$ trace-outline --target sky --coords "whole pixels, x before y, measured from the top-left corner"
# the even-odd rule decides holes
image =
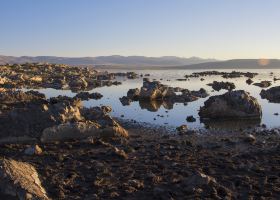
[[[280,18],[280,0],[274,0],[45,0],[0,0],[0,55],[19,56],[60,56],[73,57],[119,55],[127,56],[131,55],[152,56],[174,56],[187,57],[196,56],[206,58],[226,59],[243,58],[280,58],[280,28],[279,24]]]

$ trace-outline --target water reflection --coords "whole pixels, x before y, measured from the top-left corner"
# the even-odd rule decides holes
[[[271,103],[266,99],[261,99],[260,94],[262,88],[246,84],[247,77],[244,77],[227,80],[236,84],[236,90],[245,90],[249,92],[251,96],[257,98],[262,107],[262,111],[263,115],[261,121],[254,122],[241,120],[241,122],[220,122],[216,121],[212,122],[200,122],[198,114],[199,109],[208,98],[201,98],[196,101],[188,103],[187,106],[182,103],[174,103],[166,101],[144,102],[133,102],[128,106],[123,106],[120,101],[119,98],[127,95],[127,91],[132,88],[140,88],[144,81],[140,78],[135,80],[118,78],[117,81],[121,81],[123,84],[116,86],[115,85],[108,87],[96,88],[89,92],[98,92],[102,94],[103,98],[99,100],[94,100],[84,101],[84,105],[87,107],[105,105],[110,105],[113,109],[112,116],[117,117],[124,115],[124,119],[133,119],[140,122],[146,122],[161,125],[167,124],[175,127],[183,124],[187,124],[189,128],[204,128],[204,123],[208,126],[219,129],[224,128],[231,128],[253,126],[257,126],[264,123],[270,128],[280,126],[280,115],[274,115],[274,113],[280,113],[280,104],[276,103]],[[174,87],[185,88],[191,90],[199,90],[200,88],[204,88],[212,95],[219,95],[225,93],[227,90],[213,91],[207,84],[211,83],[214,81],[224,81],[226,80],[219,76],[209,76],[203,81],[198,78],[192,78],[188,81],[175,81],[179,78],[183,78],[185,74],[190,74],[195,71],[197,72],[202,70],[139,70],[135,72],[141,74],[145,74],[149,73],[151,79],[161,80],[161,83]],[[47,98],[60,95],[75,96],[76,94],[68,90],[43,89],[39,89],[40,92],[46,94]],[[255,83],[262,80],[273,80],[273,76],[269,75],[272,70],[266,70],[268,71],[263,70],[260,74],[252,79]],[[191,123],[186,121],[186,116],[192,115],[196,118],[196,122]],[[280,70],[273,69],[274,76],[280,77]],[[280,82],[273,82],[272,87],[279,85]],[[259,70],[249,70],[253,72],[259,72]],[[165,117],[159,117],[158,115],[163,116]]]
[[[171,101],[161,100],[151,101],[139,100],[139,105],[141,109],[147,110],[151,112],[157,112],[160,108],[162,105],[165,109],[169,110],[173,109],[174,104],[175,103]]]
[[[236,119],[238,120],[222,120],[224,121],[218,120],[214,120],[200,121],[204,123],[206,128],[213,130],[240,130],[260,126],[261,122],[261,119],[256,119],[240,120]]]

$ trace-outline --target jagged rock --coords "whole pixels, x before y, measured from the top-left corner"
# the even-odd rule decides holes
[[[15,197],[21,200],[36,200],[38,199],[43,200],[47,200],[49,199],[45,190],[42,186],[37,172],[35,168],[31,165],[27,163],[13,160],[11,159],[0,159],[0,188],[1,192],[9,196]]]
[[[239,91],[231,91],[226,93],[222,95],[214,96],[210,97],[204,104],[204,106],[200,108],[199,114],[202,119],[234,119],[234,118],[238,119],[243,118],[260,119],[262,114],[261,106],[260,105],[255,98],[251,96],[246,92],[242,90],[237,90]]]
[[[205,89],[201,89],[197,91],[190,91],[186,89],[168,87],[168,86],[162,84],[158,81],[151,81],[147,78],[143,78],[143,85],[140,90],[140,94],[138,89],[130,89],[128,92],[126,98],[125,96],[119,99],[123,105],[128,105],[133,101],[139,101],[140,106],[143,105],[143,107],[148,107],[146,108],[152,107],[154,106],[149,106],[150,105],[162,105],[166,101],[168,105],[172,105],[175,103],[184,103],[194,101],[198,99],[199,98],[203,98],[208,96],[208,94]],[[179,90],[182,94],[176,94]],[[151,102],[150,104],[145,102]],[[167,107],[171,107],[173,106],[169,106]],[[147,104],[148,106],[145,106]]]
[[[266,88],[271,86],[271,81],[262,81],[258,83],[254,83],[253,85],[258,86],[262,88]]]
[[[0,116],[0,129],[6,132],[0,132],[0,137],[15,136],[22,136],[39,137],[44,129],[61,123],[80,121],[84,120],[80,113],[80,109],[82,105],[80,100],[73,100],[72,98],[59,96],[61,97],[51,98],[48,102],[44,99],[32,102],[26,104],[18,103],[21,104],[5,114]],[[13,122],[13,126],[11,126],[11,122]]]
[[[263,89],[260,94],[263,99],[267,99],[270,102],[276,103],[280,103],[280,86],[275,86],[277,87],[273,87],[266,90]]]
[[[0,104],[14,104],[25,103],[33,101],[39,101],[40,99],[40,102],[45,101],[45,95],[36,91],[29,91],[25,92],[19,91],[10,90],[6,90],[6,91],[0,93]]]

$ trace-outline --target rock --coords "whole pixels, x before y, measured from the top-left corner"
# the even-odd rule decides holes
[[[259,83],[255,83],[252,85],[258,86],[262,88],[266,88],[271,86],[271,81],[262,81]]]
[[[200,172],[195,172],[195,173],[190,176],[191,177],[186,178],[183,182],[183,184],[189,188],[197,188],[202,186],[207,185],[211,183],[216,183],[216,180],[214,178]]]
[[[25,149],[24,153],[27,155],[38,155],[42,154],[43,151],[42,150],[38,145],[33,145],[35,146],[31,146],[26,149]]]
[[[123,105],[128,105],[133,101],[139,101],[139,105],[140,104],[144,105],[148,103],[145,102],[167,102],[168,106],[169,107],[173,107],[173,104],[178,102],[179,103],[184,103],[194,101],[198,99],[199,98],[204,98],[208,96],[208,94],[206,90],[202,88],[198,91],[190,91],[186,89],[169,87],[160,83],[159,81],[151,81],[147,78],[143,78],[143,85],[140,90],[140,92],[139,93],[139,89],[130,89],[128,92],[126,98],[125,96],[119,99]],[[159,105],[164,105],[164,103],[156,103]],[[177,91],[181,92],[181,94],[176,94]],[[144,106],[147,107],[149,106]]]
[[[253,80],[249,78],[249,79],[246,80],[246,82],[249,86],[250,85],[253,83]]]
[[[258,73],[244,72],[239,72],[235,71],[229,72],[211,71],[205,71],[201,72],[195,72],[190,75],[185,75],[186,78],[190,78],[192,77],[196,78],[202,76],[213,76],[220,75],[224,78],[237,78],[243,76],[250,78],[252,78],[257,75],[258,75]]]
[[[134,99],[138,99],[140,94],[140,90],[137,88],[133,89],[129,89],[127,93],[127,96],[128,98],[133,100]]]
[[[119,99],[123,106],[126,106],[131,104],[132,100],[129,98],[125,96],[124,96],[120,98]]]
[[[74,79],[70,82],[69,83],[70,88],[75,91],[83,89],[86,89],[88,85],[87,80],[86,82],[85,78],[81,77],[78,77]]]
[[[275,86],[277,87],[273,87],[266,90],[263,89],[260,94],[260,95],[263,99],[267,99],[270,102],[276,103],[280,103],[280,86]]]
[[[84,100],[95,99],[100,99],[104,96],[103,95],[97,92],[93,93],[85,92],[81,92],[77,94],[74,98],[78,98],[84,101]]]
[[[254,137],[252,134],[249,134],[247,135],[243,138],[243,141],[247,143],[254,144],[256,141],[255,135]]]
[[[112,112],[112,107],[108,106],[101,106],[101,110],[104,111],[102,112],[106,114]]]
[[[79,122],[75,123],[70,123],[62,124],[44,129],[43,133],[42,131],[41,142],[66,141],[64,140],[74,139],[83,139],[88,137],[91,136],[99,137],[101,132],[99,124],[92,122],[85,122],[87,123],[82,122]]]
[[[111,125],[106,122],[107,126],[103,128],[102,128],[100,124],[92,121],[82,122],[70,123],[62,124],[55,126],[47,128],[43,131],[41,138],[41,142],[46,142],[63,141],[72,139],[76,139],[80,140],[89,137],[101,138],[108,139],[117,138],[121,137],[126,138],[128,137],[128,132],[116,122],[117,121],[112,120]]]
[[[195,122],[196,120],[192,115],[191,116],[187,116],[186,120],[189,122]]]
[[[175,129],[179,132],[183,132],[187,130],[188,129],[187,125],[182,125],[178,127]]]
[[[31,165],[27,163],[23,162],[16,161],[11,159],[0,159],[0,189],[3,193],[13,197],[15,197],[21,200],[26,200],[24,199],[32,200],[36,200],[38,199],[43,200],[47,200],[49,199],[45,190],[42,186],[37,172],[35,168]]]
[[[221,89],[230,90],[230,91],[234,89],[235,89],[235,84],[230,82],[223,82],[223,81],[221,82],[215,81],[212,83],[206,85],[212,86],[213,89],[217,91],[220,91]]]
[[[204,104],[204,106],[200,108],[199,114],[202,119],[238,119],[242,118],[249,119],[260,119],[262,115],[262,111],[260,105],[255,98],[251,96],[246,92],[242,90],[232,91],[226,93],[222,95],[214,96],[210,97]]]

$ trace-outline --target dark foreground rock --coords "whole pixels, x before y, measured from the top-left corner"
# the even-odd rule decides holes
[[[280,86],[275,86],[277,87],[273,87],[266,90],[263,89],[260,94],[262,98],[266,99],[270,102],[276,103],[280,103]]]
[[[251,96],[246,92],[242,90],[232,91],[226,93],[222,95],[214,96],[210,97],[204,104],[204,106],[200,108],[199,114],[202,119],[221,119],[219,120],[228,119],[241,119],[239,118],[248,119],[260,119],[262,115],[262,111],[260,105],[255,98]]]
[[[44,151],[41,155],[25,155],[24,150],[28,144],[10,144],[0,145],[0,156],[21,162],[23,160],[36,168],[42,185],[49,197],[53,199],[152,199],[279,199],[280,182],[279,173],[280,169],[279,136],[275,133],[252,131],[252,133],[243,133],[237,132],[230,134],[198,134],[194,131],[184,134],[177,135],[169,134],[160,130],[143,127],[133,128],[129,128],[130,137],[125,143],[105,142],[101,139],[88,138],[83,140],[75,140],[56,143],[47,143],[39,144]]]

